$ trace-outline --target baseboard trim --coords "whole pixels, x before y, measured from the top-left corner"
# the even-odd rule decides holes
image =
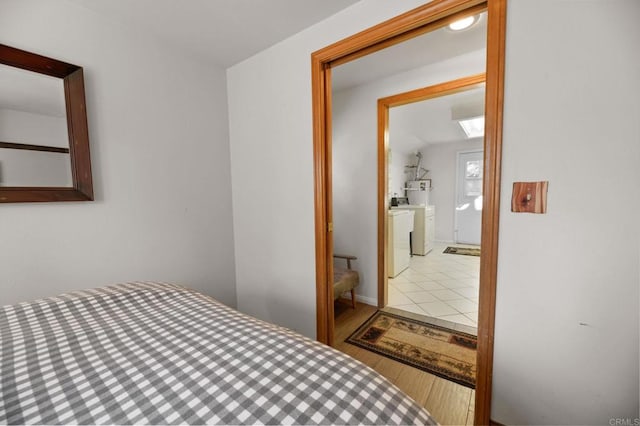
[[[373,306],[377,306],[378,304],[378,302],[376,298],[372,298],[356,294],[356,301],[359,302],[367,304]]]
[[[375,298],[371,298],[369,297],[356,294],[356,302],[358,302],[376,307],[378,306],[377,299]],[[344,302],[348,304],[351,304],[351,296],[349,292],[347,292],[342,295],[341,295],[339,299]]]

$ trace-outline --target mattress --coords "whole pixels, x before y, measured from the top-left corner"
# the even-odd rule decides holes
[[[289,330],[247,316],[205,295],[176,285],[159,283],[130,283],[69,294],[0,308],[0,423],[17,424],[408,424],[431,424],[436,423],[424,409],[372,369],[344,354]]]

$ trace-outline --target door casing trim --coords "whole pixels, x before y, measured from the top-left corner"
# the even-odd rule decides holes
[[[384,308],[388,302],[387,269],[386,259],[388,255],[387,250],[387,238],[388,222],[386,212],[389,208],[389,202],[387,194],[388,170],[387,166],[389,141],[389,109],[395,107],[461,92],[485,86],[486,74],[482,73],[401,93],[378,99],[377,105],[378,119],[378,193],[377,197],[378,207],[378,308]]]
[[[485,179],[483,185],[483,208],[482,239],[483,254],[481,258],[478,331],[477,372],[474,424],[490,424],[491,395],[497,270],[503,109],[506,18],[507,0],[435,0],[424,5],[337,42],[313,53],[311,58],[313,133],[316,264],[316,310],[317,340],[327,344],[333,344],[333,287],[329,279],[332,275],[332,227],[331,136],[331,66],[349,61],[443,26],[463,16],[477,13],[485,8],[488,12],[485,115]]]

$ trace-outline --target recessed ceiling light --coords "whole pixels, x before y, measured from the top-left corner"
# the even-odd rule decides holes
[[[469,16],[455,21],[448,25],[448,28],[453,31],[459,31],[464,30],[470,27],[478,21],[478,16],[476,15],[472,15],[474,16]]]
[[[480,137],[484,136],[485,118],[484,116],[477,117],[466,119],[462,119],[458,121],[459,124],[462,128],[468,138],[473,138]]]

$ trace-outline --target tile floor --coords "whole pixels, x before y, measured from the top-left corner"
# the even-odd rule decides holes
[[[480,257],[442,253],[446,247],[455,244],[435,243],[432,251],[425,256],[413,256],[410,261],[410,267],[394,278],[388,280],[388,306],[394,308],[474,327],[477,326],[479,275]]]

